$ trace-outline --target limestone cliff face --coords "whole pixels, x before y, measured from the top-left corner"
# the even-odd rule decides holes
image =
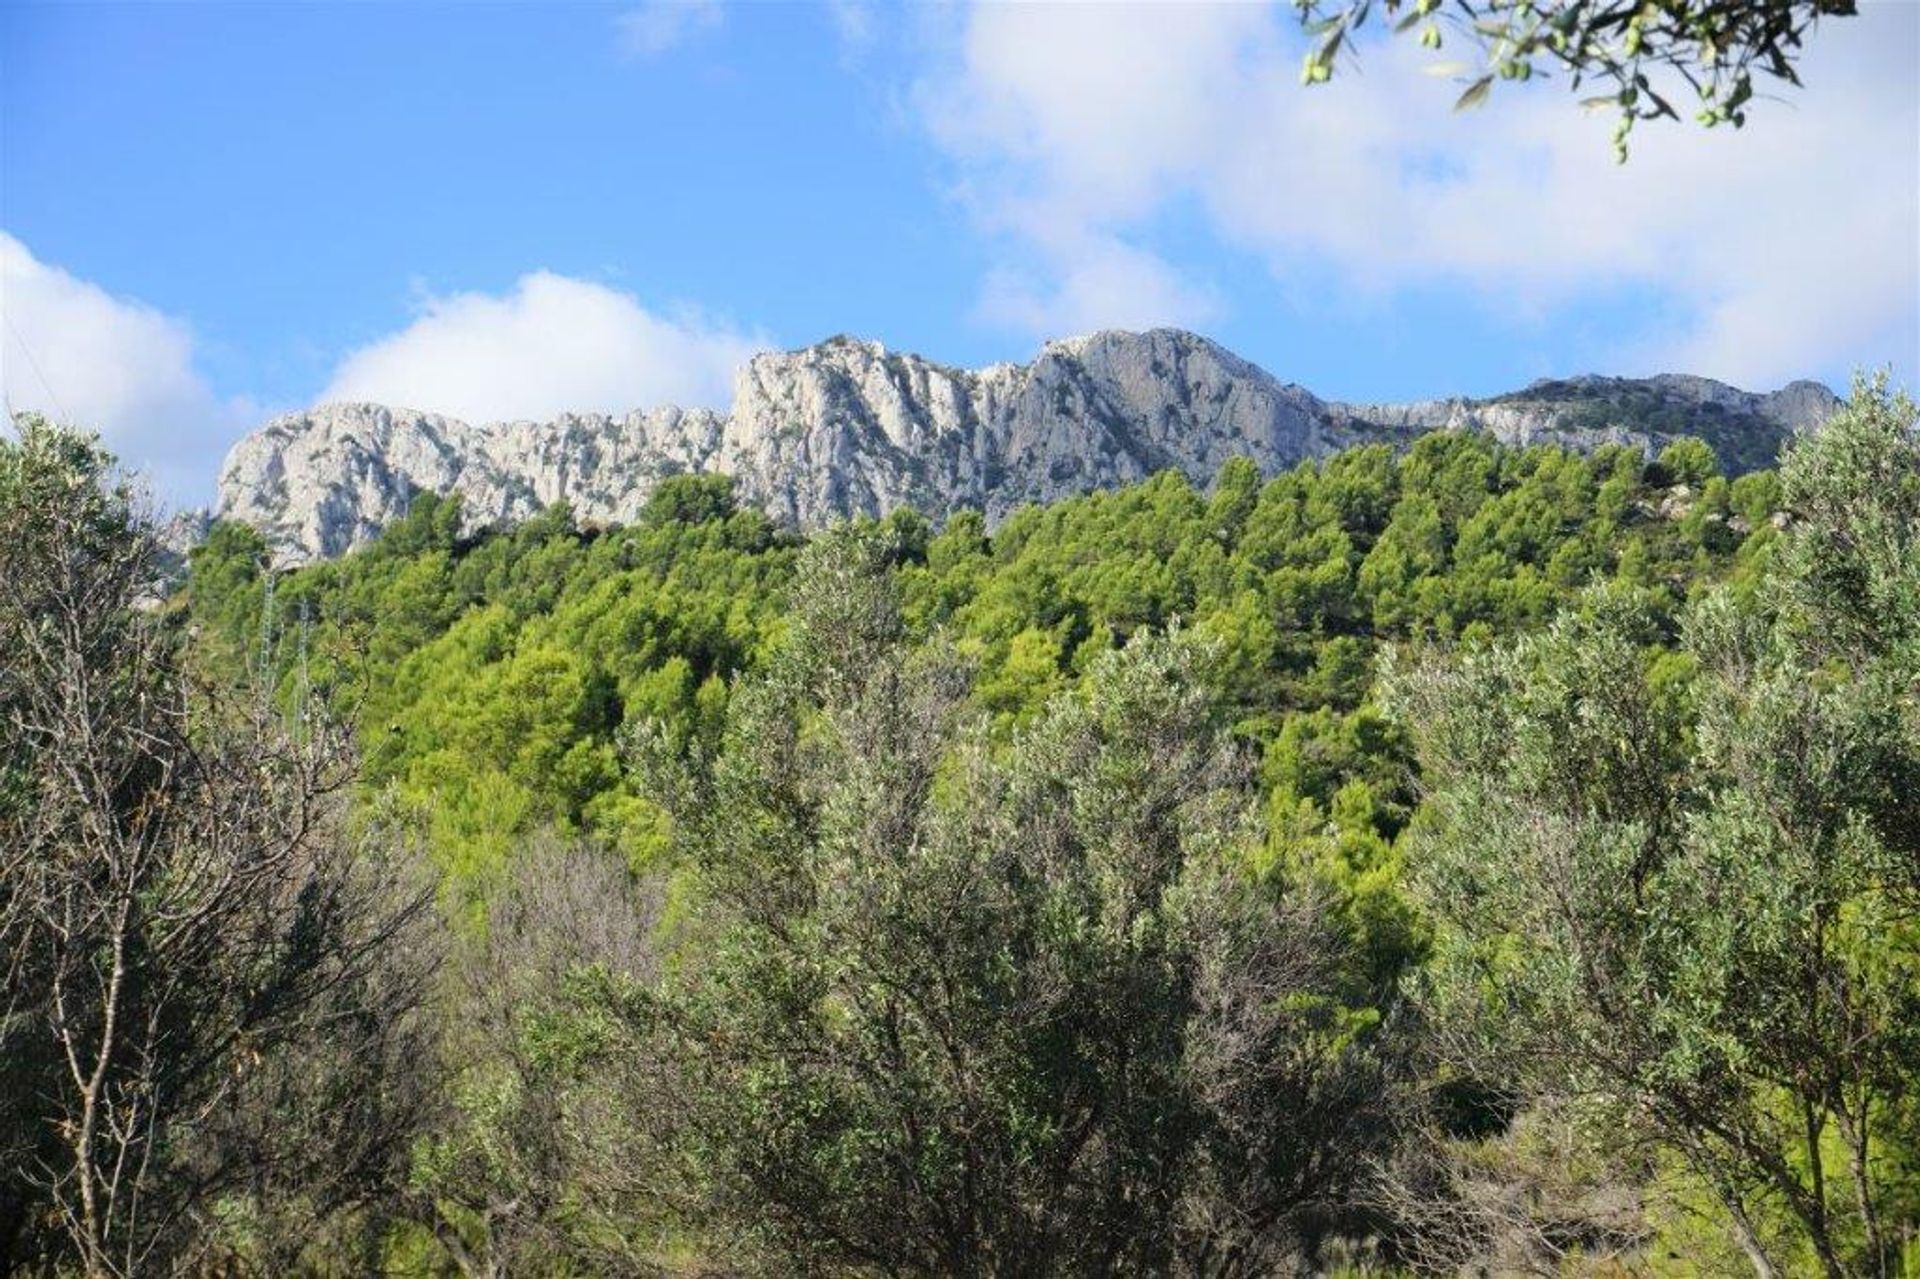
[[[470,526],[509,524],[565,499],[584,523],[613,524],[632,518],[660,476],[710,467],[720,445],[725,420],[709,410],[660,409],[619,418],[571,414],[549,423],[518,422],[477,427],[443,416],[367,404],[343,402],[280,417],[236,444],[221,470],[216,515],[258,527],[287,562],[332,557],[369,542],[385,525],[404,515],[416,493],[459,494]]]
[[[842,336],[796,352],[757,355],[738,372],[731,412],[658,408],[617,418],[591,414],[479,426],[436,415],[367,404],[330,404],[276,419],[236,445],[222,470],[216,514],[261,528],[286,563],[337,555],[367,542],[423,491],[459,495],[470,527],[512,523],[564,499],[583,525],[617,524],[633,518],[660,477],[697,470],[736,476],[741,496],[800,528],[910,505],[937,520],[960,508],[980,508],[994,521],[1023,504],[1131,482],[1173,466],[1204,485],[1228,457],[1247,456],[1269,473],[1359,442],[1402,443],[1430,429],[1477,429],[1513,443],[1554,441],[1582,449],[1610,441],[1654,449],[1677,434],[1703,434],[1735,468],[1766,464],[1787,434],[1823,420],[1836,403],[1825,387],[1803,382],[1763,397],[1700,378],[1582,379],[1539,383],[1507,397],[1366,407],[1325,402],[1189,332],[1109,332],[1051,343],[1029,364],[961,370]]]
[[[847,514],[879,515],[907,503],[936,518],[960,507],[979,508],[995,519],[1024,503],[1135,481],[1174,466],[1204,483],[1228,456],[1247,455],[1269,470],[1324,453],[1348,437],[1325,404],[1301,388],[1285,385],[1212,343],[1185,333],[1157,331],[1141,334],[1111,332],[1049,344],[1032,363],[966,371],[887,351],[878,344],[838,338],[798,353],[759,355],[742,370],[717,467],[738,477],[742,491],[778,517],[808,527]]]

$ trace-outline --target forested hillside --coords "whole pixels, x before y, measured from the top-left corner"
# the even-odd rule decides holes
[[[964,511],[937,529],[909,510],[800,538],[739,504],[722,476],[665,480],[630,527],[581,533],[565,509],[468,541],[455,503],[424,495],[367,550],[283,574],[248,527],[216,524],[171,598],[141,604],[141,530],[98,452],[41,424],[0,445],[0,641],[7,644],[4,798],[6,955],[4,1247],[25,1266],[417,1273],[1269,1274],[1303,1272],[1920,1274],[1920,455],[1911,403],[1871,384],[1773,470],[1725,479],[1705,443],[1578,453],[1435,432],[1404,452],[1359,447],[1269,478],[1237,459],[1203,492],[1178,474],[1015,512],[993,530]],[[231,980],[234,1010],[177,1009],[157,968],[114,1016],[201,1028],[116,1046],[109,1016],[73,1012],[62,973],[117,991],[126,949],[164,954],[166,887],[215,873],[159,852],[89,888],[121,931],[75,932],[29,858],[85,860],[95,818],[123,835],[166,826],[153,806],[207,759],[261,756],[253,846],[339,848],[338,862],[285,854],[285,882],[229,925],[276,942]],[[131,644],[175,714],[164,744],[134,731],[98,744],[110,785],[76,781],[57,681],[119,679]],[[106,1211],[132,1160],[169,1216]],[[190,1115],[152,1086],[177,1043],[204,1058],[181,1086]],[[218,815],[245,801],[232,777],[165,802]],[[216,1176],[214,1152],[275,1151],[272,1176]],[[369,1107],[357,1144],[316,1117],[348,1095]],[[302,994],[302,960],[339,977]],[[358,1027],[320,1052],[314,1025]],[[285,910],[338,903],[297,928]]]
[[[988,538],[978,517],[962,514],[937,533],[909,512],[866,528],[896,572],[906,630],[916,643],[938,634],[974,667],[975,699],[1004,732],[1134,634],[1177,626],[1222,644],[1219,690],[1236,733],[1260,748],[1270,789],[1328,812],[1341,785],[1364,782],[1381,833],[1391,837],[1407,811],[1403,746],[1370,702],[1375,657],[1383,644],[1410,638],[1476,641],[1541,625],[1596,578],[1639,590],[1668,635],[1688,597],[1723,578],[1751,584],[1773,538],[1778,483],[1770,472],[1722,480],[1704,447],[1680,443],[1647,466],[1636,451],[1507,450],[1476,434],[1433,434],[1401,458],[1384,447],[1358,449],[1264,482],[1249,464],[1230,463],[1209,496],[1171,471],[1141,485],[1020,511]],[[462,543],[456,505],[422,494],[408,520],[363,554],[267,580],[261,543],[246,527],[222,524],[194,554],[188,601],[205,656],[229,672],[266,659],[284,681],[304,680],[362,727],[368,782],[422,803],[456,874],[484,874],[523,831],[546,824],[608,837],[644,864],[657,822],[617,757],[621,727],[659,718],[683,740],[719,724],[729,681],[777,646],[790,605],[798,541],[734,505],[723,476],[669,480],[633,527],[593,536],[574,532],[564,507],[504,534]]]

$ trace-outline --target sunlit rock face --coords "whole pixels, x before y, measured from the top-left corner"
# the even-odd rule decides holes
[[[725,420],[710,410],[659,409],[616,417],[570,414],[551,422],[502,423],[479,427],[438,415],[368,404],[331,404],[277,418],[233,447],[222,469],[216,515],[258,527],[286,563],[338,555],[370,541],[384,526],[402,516],[420,491],[460,496],[469,528],[510,524],[564,499],[583,524],[615,524],[632,518],[660,476],[709,468],[718,452]]]
[[[980,509],[993,523],[1021,505],[1126,484],[1174,467],[1204,486],[1228,458],[1245,455],[1269,473],[1359,442],[1404,443],[1430,429],[1483,430],[1508,443],[1558,443],[1583,450],[1614,442],[1650,451],[1683,434],[1701,435],[1735,471],[1769,464],[1785,437],[1823,421],[1837,404],[1830,390],[1804,381],[1763,396],[1697,377],[1583,378],[1539,382],[1511,395],[1399,405],[1351,405],[1325,401],[1188,332],[1157,330],[1141,333],[1113,331],[1049,343],[1031,363],[962,370],[843,336],[795,352],[758,354],[738,372],[730,412],[664,407],[625,415],[570,414],[553,421],[475,425],[433,414],[369,404],[330,404],[274,419],[235,446],[222,469],[216,515],[260,528],[286,564],[338,555],[369,541],[423,492],[459,496],[469,529],[509,524],[565,500],[582,526],[606,526],[631,520],[661,477],[714,470],[735,476],[741,498],[802,529],[909,505],[937,520],[960,508]]]

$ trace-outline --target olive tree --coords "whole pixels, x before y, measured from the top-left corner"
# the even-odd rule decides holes
[[[1678,119],[1683,107],[1672,100],[1682,92],[1693,96],[1695,120],[1706,126],[1743,126],[1756,93],[1756,75],[1793,87],[1801,84],[1795,66],[1804,42],[1820,19],[1855,15],[1857,0],[1292,0],[1305,28],[1317,39],[1304,62],[1302,78],[1308,85],[1330,80],[1339,58],[1377,10],[1396,33],[1414,36],[1424,48],[1440,50],[1450,42],[1468,46],[1471,58],[1435,68],[1469,77],[1457,105],[1469,108],[1487,99],[1495,80],[1525,81],[1539,74],[1563,73],[1575,91],[1594,81],[1603,89],[1582,104],[1618,112],[1615,148],[1624,160],[1628,136],[1637,120]]]
[[[722,745],[686,763],[658,733],[635,744],[644,776],[668,809],[693,881],[685,919],[671,945],[676,978],[624,1005],[677,1065],[683,1143],[696,1152],[717,1223],[782,1251],[791,1265],[840,1264],[889,1273],[1002,1275],[1170,1270],[1214,1274],[1263,1273],[1310,1250],[1321,1215],[1340,1206],[1381,1127],[1368,1124],[1380,1093],[1363,1026],[1335,998],[1341,945],[1310,888],[1248,870],[1255,835],[1244,762],[1217,731],[1200,649],[1187,637],[1144,637],[1097,660],[1083,689],[1058,695],[1033,724],[998,742],[968,704],[965,667],[938,642],[906,646],[883,538],[844,530],[817,538],[799,567],[788,642],[763,675],[736,688]]]
[[[594,994],[604,984],[650,983],[659,976],[652,938],[660,907],[658,884],[633,877],[609,849],[545,833],[519,846],[487,900],[485,922],[456,947],[446,1016],[449,1056],[454,1059],[444,1120],[418,1150],[413,1179],[419,1216],[441,1249],[465,1276],[498,1276],[569,1268],[584,1273],[648,1274],[665,1271],[659,1257],[684,1204],[660,1134],[669,1127],[659,1112],[672,1093],[662,1085],[654,1054],[606,1016]]]
[[[1543,634],[1450,660],[1433,658],[1389,673],[1394,702],[1417,738],[1429,797],[1414,836],[1418,885],[1440,924],[1434,980],[1466,1067],[1534,1098],[1554,1098],[1677,1156],[1710,1191],[1755,1272],[1888,1273],[1920,1214],[1911,1179],[1914,1087],[1920,1080],[1920,721],[1920,611],[1920,455],[1912,403],[1864,383],[1842,414],[1789,453],[1782,482],[1790,524],[1759,605],[1712,592],[1690,612],[1677,654],[1662,655],[1635,599],[1603,588]]]
[[[90,1275],[152,1272],[224,1248],[272,1267],[287,1264],[320,1222],[394,1191],[413,1124],[426,1102],[412,1082],[432,1065],[419,1008],[433,954],[420,929],[427,899],[408,889],[398,851],[376,831],[348,831],[334,798],[352,774],[344,735],[318,719],[287,716],[262,698],[216,696],[184,675],[172,615],[156,603],[155,542],[132,493],[91,438],[23,417],[14,439],[0,439],[0,958],[6,977],[0,1017],[0,1246],[9,1263],[73,1263]]]

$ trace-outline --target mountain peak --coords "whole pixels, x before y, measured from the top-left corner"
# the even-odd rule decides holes
[[[1622,441],[1651,451],[1680,433],[1702,433],[1732,469],[1765,465],[1784,437],[1830,415],[1835,397],[1818,383],[1796,383],[1764,396],[1690,377],[1544,379],[1508,396],[1369,406],[1334,404],[1284,382],[1202,335],[1163,328],[1101,331],[1047,342],[1030,362],[960,370],[844,333],[796,351],[758,353],[739,370],[730,412],[664,407],[624,415],[565,414],[551,422],[467,423],[447,416],[375,404],[333,403],[279,416],[236,445],[221,473],[217,513],[261,528],[285,563],[337,555],[369,540],[424,491],[460,495],[470,526],[512,523],[564,499],[586,525],[632,520],[662,477],[693,470],[734,475],[741,497],[801,528],[910,505],[937,520],[968,506],[997,521],[1022,504],[1131,483],[1171,466],[1205,485],[1229,457],[1246,456],[1269,474],[1361,441],[1404,444],[1426,429],[1482,429],[1510,443],[1549,440],[1577,448]]]
[[[863,338],[850,334],[842,333],[833,335],[810,346],[783,353],[766,352],[762,355],[778,358],[783,354],[787,356],[828,355],[844,353],[857,353],[876,358],[885,358],[888,350],[880,340]]]

